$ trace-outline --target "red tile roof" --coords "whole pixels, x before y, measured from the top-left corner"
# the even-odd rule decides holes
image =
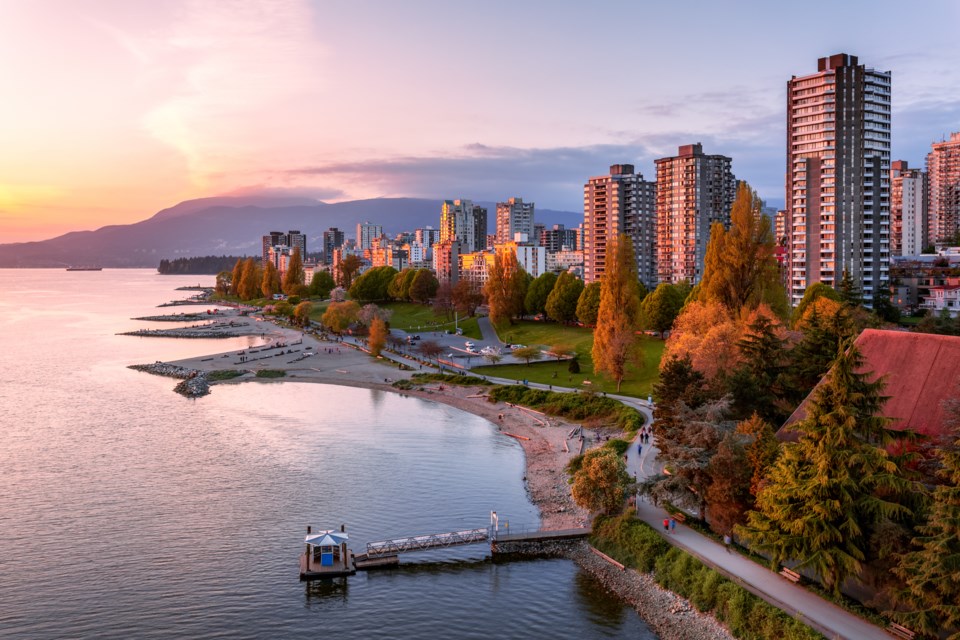
[[[960,377],[960,337],[898,331],[867,329],[862,332],[855,342],[864,359],[863,370],[873,372],[875,377],[886,376],[886,386],[884,392],[889,398],[883,410],[884,415],[893,419],[892,429],[908,429],[934,437],[945,435],[943,400],[957,397]],[[790,426],[806,417],[806,408],[812,397],[813,391],[784,423],[778,434],[781,440],[790,440],[796,437],[790,433]]]

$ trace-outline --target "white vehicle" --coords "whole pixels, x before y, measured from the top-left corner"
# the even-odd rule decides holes
[[[472,347],[468,347],[464,350],[468,353],[471,354],[478,354],[478,352]]]
[[[480,353],[484,355],[500,355],[500,351],[498,348],[491,346],[487,346],[480,350]]]
[[[468,350],[473,348],[475,345],[474,343],[470,341],[466,341],[465,344],[465,345]]]
[[[512,344],[510,347],[511,350],[514,350],[526,348],[524,345],[520,344]]]

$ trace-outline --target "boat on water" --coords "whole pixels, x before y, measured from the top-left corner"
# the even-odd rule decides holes
[[[88,266],[71,266],[66,268],[66,271],[102,271],[102,267]]]

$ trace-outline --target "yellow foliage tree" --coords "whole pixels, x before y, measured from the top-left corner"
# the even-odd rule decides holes
[[[676,320],[670,336],[667,341],[662,363],[669,362],[673,356],[681,358],[689,356],[693,367],[710,381],[714,381],[720,373],[730,370],[737,364],[739,357],[738,343],[743,333],[743,326],[739,319],[733,318],[725,306],[717,302],[705,302],[698,300],[687,304],[683,312]]]
[[[278,271],[272,261],[267,261],[263,271],[263,277],[261,283],[261,290],[264,297],[269,298],[275,294],[280,292],[280,276]]]
[[[360,308],[356,302],[352,301],[346,301],[344,302],[331,302],[321,319],[322,323],[332,331],[339,334],[349,327],[351,323],[355,322],[359,316]]]
[[[385,321],[378,316],[371,321],[369,332],[368,343],[371,355],[375,356],[379,356],[386,345],[388,332]]]
[[[639,325],[640,308],[639,283],[636,274],[636,263],[631,241],[626,235],[620,235],[608,249],[606,271],[601,281],[600,302],[592,352],[594,371],[607,374],[616,380],[618,392],[625,376],[628,363],[639,359],[635,334]]]
[[[259,296],[262,277],[258,263],[254,258],[250,257],[245,260],[243,265],[242,272],[238,289],[238,295],[243,300],[251,300]]]
[[[573,477],[572,496],[577,504],[592,511],[612,513],[622,508],[630,481],[623,458],[612,448],[603,447],[586,452],[580,467]]]
[[[496,325],[506,322],[512,323],[514,317],[519,315],[523,312],[527,286],[527,278],[525,272],[518,262],[516,253],[511,250],[506,249],[497,251],[494,257],[494,263],[484,290],[488,304],[490,321]]]

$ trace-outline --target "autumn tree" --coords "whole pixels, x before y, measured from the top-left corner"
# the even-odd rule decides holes
[[[257,298],[260,291],[260,286],[262,277],[258,263],[254,258],[248,257],[244,262],[238,290],[239,297],[243,300],[251,300]]]
[[[567,323],[575,321],[577,317],[577,306],[585,288],[582,281],[572,273],[566,271],[561,273],[545,303],[545,309],[548,316],[558,322]]]
[[[704,302],[718,302],[733,313],[738,313],[743,307],[754,308],[764,301],[785,316],[788,308],[785,291],[780,283],[778,264],[774,253],[775,245],[770,219],[762,213],[763,203],[746,182],[740,182],[731,211],[731,223],[728,231],[722,223],[715,222],[710,229],[710,237],[707,245],[703,276],[700,283],[699,299]]]
[[[641,304],[641,323],[644,329],[658,332],[662,337],[666,331],[670,330],[684,305],[686,295],[684,288],[667,283],[660,283],[655,290],[644,298]]]
[[[217,274],[215,282],[215,291],[218,295],[223,296],[229,295],[231,291],[231,287],[232,273],[229,271],[222,271]]]
[[[363,306],[357,314],[357,320],[363,325],[369,328],[375,319],[379,319],[385,323],[389,323],[391,317],[394,312],[390,309],[382,308],[375,304],[371,303]]]
[[[301,288],[304,284],[305,276],[303,268],[303,261],[299,247],[295,247],[292,252],[283,277],[282,286],[283,292],[288,295],[299,295]]]
[[[496,251],[493,265],[490,271],[488,281],[484,289],[489,309],[490,321],[496,325],[501,325],[506,322],[513,323],[513,319],[523,313],[527,282],[526,273],[518,263],[516,253],[508,249]]]
[[[837,302],[841,301],[840,294],[828,285],[821,282],[816,282],[807,287],[801,300],[794,309],[792,315],[794,327],[799,325],[807,311],[808,307],[820,298],[826,298]]]
[[[551,355],[559,361],[565,358],[568,358],[576,355],[576,352],[571,345],[564,343],[558,343],[553,345],[549,349],[549,354]]]
[[[299,326],[306,327],[309,323],[313,305],[308,301],[303,301],[296,305],[293,311],[293,319]]]
[[[553,290],[558,278],[556,274],[551,272],[545,272],[531,282],[528,288],[525,298],[524,307],[527,313],[531,315],[544,314],[548,297]]]
[[[709,480],[706,491],[710,526],[715,531],[722,534],[732,534],[734,526],[745,522],[747,512],[753,505],[753,497],[750,492],[751,469],[748,463],[748,455],[744,437],[735,432],[726,432],[707,466]]]
[[[600,282],[593,282],[585,286],[577,303],[576,313],[578,321],[585,325],[592,326],[596,324],[600,301],[600,296],[601,286]]]
[[[620,235],[608,249],[606,271],[601,281],[601,295],[592,353],[595,372],[608,374],[617,381],[618,393],[626,373],[626,366],[636,348],[635,332],[638,326],[640,303],[632,243],[626,235]]]
[[[239,287],[242,277],[245,261],[245,260],[239,257],[233,268],[230,281],[230,295],[239,296]]]
[[[326,271],[318,270],[313,274],[309,288],[309,295],[321,299],[325,299],[329,296],[331,292],[336,286],[332,276]]]
[[[541,359],[543,354],[539,348],[530,346],[512,350],[512,355],[517,358],[524,360],[529,367],[531,361]]]
[[[379,317],[374,317],[370,325],[368,340],[368,345],[372,356],[379,356],[386,345],[388,331],[386,323]]]
[[[358,304],[352,300],[343,302],[331,302],[321,319],[322,323],[328,328],[335,333],[340,334],[348,328],[352,323],[356,322],[359,314],[360,308]]]
[[[437,295],[440,284],[433,272],[429,269],[418,269],[411,281],[408,294],[411,300],[418,303],[425,304]]]
[[[275,294],[279,293],[281,289],[280,275],[273,262],[268,260],[263,269],[263,276],[261,282],[261,292],[265,298],[270,298]]]
[[[442,315],[449,320],[454,318],[455,305],[453,301],[453,286],[449,282],[439,283],[432,300],[432,309],[434,314],[438,316]]]
[[[452,301],[454,306],[458,313],[471,317],[476,313],[476,309],[483,303],[483,296],[477,283],[471,280],[461,279],[454,286],[452,292]]]
[[[433,340],[423,340],[418,346],[418,350],[426,359],[435,359],[439,362],[439,357],[445,350],[439,343]]]
[[[885,431],[888,420],[877,414],[883,402],[881,381],[870,381],[870,373],[862,371],[862,357],[850,341],[846,341],[823,384],[818,386],[808,408],[806,418],[793,426],[799,437],[798,441],[784,444],[781,455],[768,472],[768,482],[757,495],[756,506],[739,532],[760,551],[769,554],[774,565],[793,560],[799,568],[810,568],[820,576],[826,588],[837,597],[846,578],[859,575],[869,553],[868,544],[871,530],[883,520],[906,517],[910,511],[896,500],[907,491],[910,484],[885,449],[871,442],[871,435]]]
[[[738,343],[742,334],[742,324],[730,315],[729,310],[717,302],[702,302],[698,300],[687,304],[683,312],[676,320],[664,352],[664,357],[679,356],[689,356],[695,369],[703,373],[711,384],[719,388],[724,384],[728,372],[735,367],[739,359]]]
[[[745,446],[745,451],[750,473],[749,491],[751,495],[756,496],[762,487],[768,470],[775,462],[779,453],[779,442],[771,425],[763,420],[756,412],[749,418],[737,424],[736,431],[747,439]]]
[[[622,508],[630,485],[630,478],[627,474],[624,459],[608,446],[589,450],[584,456],[579,469],[573,476],[572,495],[576,503],[585,509],[607,513],[613,513]]]
[[[355,276],[363,265],[363,260],[358,256],[353,254],[349,254],[342,257],[337,266],[337,284],[345,289],[349,289],[352,285]]]

